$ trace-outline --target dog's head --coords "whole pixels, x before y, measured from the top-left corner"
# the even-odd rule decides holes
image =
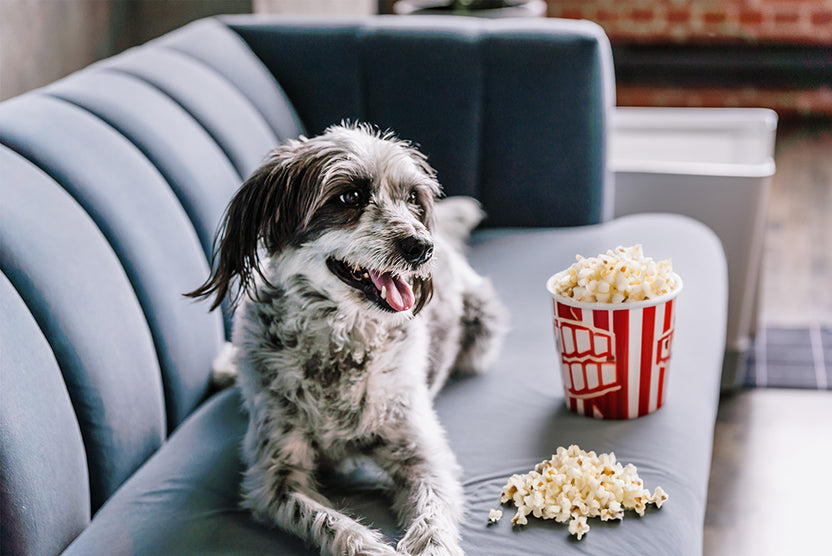
[[[432,291],[431,277],[433,206],[441,190],[434,173],[423,155],[408,143],[364,125],[341,125],[330,127],[320,136],[290,141],[271,152],[266,161],[242,186],[230,202],[216,240],[212,274],[201,287],[186,295],[193,297],[215,297],[212,307],[216,309],[236,281],[239,293],[251,293],[260,270],[260,255],[264,253],[275,260],[303,264],[305,273],[326,273],[323,281],[338,286],[349,299],[367,303],[388,312],[418,312],[430,298]]]

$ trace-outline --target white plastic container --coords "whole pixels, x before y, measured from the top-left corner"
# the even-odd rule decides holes
[[[647,212],[670,212],[690,216],[709,226],[720,238],[726,253],[729,273],[729,304],[726,364],[739,362],[748,348],[757,326],[764,233],[771,178],[775,171],[774,150],[777,121],[777,114],[769,109],[736,108],[642,108],[620,107],[614,112],[610,145],[610,167],[615,177],[615,216]]]

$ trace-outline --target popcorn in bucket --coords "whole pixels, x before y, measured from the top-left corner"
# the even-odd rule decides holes
[[[670,360],[676,309],[676,298],[682,287],[682,280],[673,272],[669,261],[656,262],[644,257],[640,244],[629,248],[619,247],[595,258],[585,259],[579,256],[575,264],[547,280],[547,288],[553,299],[554,330],[567,406],[574,412],[588,416],[607,419],[626,419],[639,417],[654,412],[663,405]]]

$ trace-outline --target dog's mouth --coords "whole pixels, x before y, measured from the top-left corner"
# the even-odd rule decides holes
[[[327,262],[328,269],[342,281],[346,284],[360,291],[371,301],[384,310],[398,312],[410,310],[415,305],[415,296],[412,287],[404,277],[381,271],[359,267],[333,257],[328,257]]]

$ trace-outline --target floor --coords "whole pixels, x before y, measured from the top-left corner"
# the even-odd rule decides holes
[[[723,394],[719,409],[705,523],[704,552],[706,556],[832,555],[827,509],[832,493],[829,471],[832,460],[832,390],[746,388]],[[824,333],[832,328],[832,130],[832,122],[781,122],[776,155],[777,173],[772,183],[763,280],[763,299],[760,325],[787,331],[800,327]],[[829,350],[821,349],[820,358]]]
[[[782,122],[778,134],[775,158],[776,166],[769,203],[767,246],[764,262],[762,321],[779,325],[832,324],[832,281],[828,278],[832,272],[832,162],[832,120],[801,123]]]

